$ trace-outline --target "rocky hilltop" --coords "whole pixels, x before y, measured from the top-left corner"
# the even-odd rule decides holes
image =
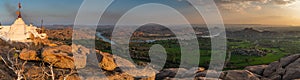
[[[191,69],[181,68],[167,68],[160,71],[151,72],[134,70],[131,68],[135,68],[134,63],[127,60],[119,56],[113,55],[109,53],[103,52],[99,50],[91,50],[81,45],[71,44],[73,45],[59,44],[53,44],[54,40],[50,40],[42,41],[38,39],[33,43],[27,43],[5,42],[0,40],[0,53],[1,57],[0,62],[0,80],[12,80],[16,79],[23,80],[83,80],[104,79],[103,77],[95,76],[83,76],[78,74],[78,70],[86,67],[87,58],[92,52],[96,53],[98,60],[98,65],[94,67],[104,70],[100,72],[106,75],[109,80],[171,80],[175,79],[175,75],[179,75],[178,79],[189,79],[194,76],[196,76],[192,79],[199,80],[204,80],[207,72],[217,72],[200,67],[196,67]],[[217,78],[205,78],[207,79],[234,80],[287,80],[300,79],[300,54],[295,54],[280,59],[267,65],[263,65],[249,66],[242,70],[228,70],[221,72],[221,76]],[[53,34],[58,34],[49,37],[55,37],[59,40],[69,39],[70,37],[63,37],[67,35],[71,36],[71,29],[67,30],[53,31]],[[120,69],[118,65],[114,62],[117,59],[121,60],[123,64],[126,64],[129,68],[131,72],[126,72]],[[152,76],[147,77],[141,74],[137,77],[127,74],[132,72],[140,72],[149,74]],[[186,73],[176,73],[179,71],[188,72]],[[81,60],[74,61],[76,57]],[[93,71],[98,71],[96,70],[90,70]]]
[[[70,46],[66,45],[50,46],[43,47],[37,50],[34,50],[26,47],[20,50],[13,48],[9,48],[12,47],[8,45],[2,50],[1,54],[0,71],[0,80],[12,80],[16,79],[23,80],[23,79],[28,80],[85,80],[85,79],[89,80],[94,78],[98,79],[102,79],[104,77],[91,76],[87,77],[78,75],[77,70],[86,67],[86,63],[87,57],[90,53],[92,51],[80,45],[74,45]],[[96,50],[96,55],[98,56],[99,60],[98,68],[105,71],[100,72],[104,74],[108,77],[106,78],[114,80],[117,79],[127,79],[131,80],[136,79],[154,79],[154,77],[147,78],[134,77],[120,70],[115,63],[112,55],[108,53],[103,52]],[[123,59],[129,66],[134,64]],[[77,61],[75,61],[74,57],[79,57]],[[97,69],[96,67],[92,69]],[[155,74],[152,75],[155,76]],[[117,57],[120,58],[122,57]]]

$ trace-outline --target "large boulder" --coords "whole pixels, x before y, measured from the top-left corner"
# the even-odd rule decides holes
[[[87,56],[90,52],[91,51],[87,48],[83,46],[74,44],[73,43],[72,48],[73,57],[75,61],[74,61],[76,68],[84,68],[86,65],[87,60]]]
[[[206,68],[200,67],[194,67],[189,69],[181,68],[169,68],[161,70],[157,75],[156,73],[156,79],[175,79],[176,74],[177,75],[176,80],[177,78],[180,79],[186,79],[196,77],[200,77],[199,74],[199,73],[206,72],[205,69]]]
[[[124,58],[117,56],[114,55],[113,58],[114,56],[115,62],[119,62],[117,63],[118,65],[118,67],[129,68],[134,68],[135,66],[136,65],[132,62]]]
[[[63,68],[75,68],[75,64],[76,66],[76,68],[81,68],[85,67],[86,63],[86,59],[87,57],[86,55],[90,53],[90,50],[86,48],[85,47],[80,45],[75,45],[75,44],[71,46],[73,47],[67,45],[63,45],[55,47],[50,47],[44,48],[40,54],[37,51],[33,50],[26,49],[26,48],[21,51],[19,57],[23,60],[35,61],[39,61],[41,60],[50,64],[52,64],[56,67]],[[74,59],[75,58],[77,59]]]
[[[51,47],[45,48],[42,53],[42,55],[43,61],[53,65],[56,67],[63,68],[75,68],[74,60],[73,55],[71,51],[71,47],[66,45],[61,45],[63,46]]]
[[[263,76],[266,77],[273,77],[271,76],[278,74],[276,73],[282,72],[278,70],[281,68],[282,68],[280,62],[276,61],[271,63],[270,63],[268,67],[266,67],[263,73]]]
[[[121,72],[128,74],[132,76],[137,80],[153,80],[157,77],[155,76],[158,71],[154,70],[152,67],[148,66],[144,67],[146,68],[141,69],[132,62],[128,60],[125,58],[124,58],[117,56],[114,55],[115,62],[117,62],[118,67],[123,70]]]
[[[259,76],[258,78],[257,75],[254,74],[247,70],[228,70],[230,71],[226,71],[226,76],[223,78],[226,80],[260,80]]]
[[[290,64],[294,61],[298,59],[299,57],[300,59],[300,54],[296,54],[294,55],[288,56],[280,59],[279,61],[283,68],[284,67],[285,67]]]
[[[219,78],[223,78],[225,76],[224,72],[219,72],[215,70],[204,70],[206,71],[196,73],[195,77],[201,78],[202,77],[207,77],[205,76],[209,73],[215,75],[219,74]]]
[[[299,79],[300,77],[300,58],[297,59],[297,60],[290,64],[286,67],[286,71],[284,75],[283,74],[283,79],[286,80],[295,79]]]
[[[36,51],[34,50],[23,49],[20,53],[19,57],[21,58],[19,59],[26,60],[30,60],[37,61],[41,60],[38,55]]]
[[[99,52],[101,59],[101,61],[99,63],[99,67],[100,67],[105,70],[110,71],[112,71],[116,69],[117,65],[115,64],[113,56],[111,54],[99,51],[101,52]]]
[[[268,65],[268,67],[266,67],[264,71],[262,76],[263,76],[269,79],[276,80],[281,80],[281,79],[285,80],[289,80],[296,79],[300,78],[300,69],[299,71],[300,65],[300,54],[295,54],[293,55],[292,55],[282,58],[278,61],[273,62]]]
[[[244,69],[247,70],[253,73],[260,75],[262,75],[263,72],[266,67],[268,67],[268,65],[259,65],[255,66],[248,66]]]
[[[183,72],[189,71],[187,69],[183,68],[167,68],[169,69],[165,69],[161,71],[157,74],[156,75],[156,79],[160,79],[169,78],[167,77],[171,78],[175,77],[178,71]],[[180,73],[177,74],[180,75]]]
[[[123,73],[128,73],[130,75],[135,76],[133,77],[137,80],[155,80],[156,76],[155,77],[156,73],[156,70],[155,70],[150,67],[145,67],[145,69],[134,69],[130,68],[126,71]]]
[[[300,74],[299,68],[300,64],[299,66],[300,60],[300,54],[295,54],[293,55],[292,55],[282,58],[278,61],[273,62],[268,65],[268,67],[266,67],[263,73],[263,76],[267,78],[275,80],[278,79],[282,79],[287,80],[300,78],[299,76]]]

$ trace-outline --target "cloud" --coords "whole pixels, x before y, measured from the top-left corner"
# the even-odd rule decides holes
[[[219,8],[224,11],[236,12],[243,13],[247,11],[248,10],[261,10],[263,8],[262,5],[271,5],[275,6],[286,5],[291,4],[299,0],[214,0]]]
[[[273,3],[280,5],[284,5],[293,3],[297,1],[298,0],[272,0]]]
[[[249,2],[238,2],[240,3],[232,2],[226,2],[222,3],[219,3],[217,4],[220,9],[224,11],[235,12],[244,13],[246,8],[248,8],[252,6]]]

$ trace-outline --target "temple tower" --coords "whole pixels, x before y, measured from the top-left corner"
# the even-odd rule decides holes
[[[11,40],[16,41],[24,40],[25,37],[26,39],[26,25],[22,18],[21,13],[21,3],[19,2],[18,4],[19,8],[18,6],[18,11],[16,12],[18,16],[18,17],[15,22],[11,25],[10,30],[8,34],[8,38],[9,36]]]

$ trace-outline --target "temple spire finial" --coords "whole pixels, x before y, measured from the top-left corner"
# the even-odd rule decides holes
[[[22,18],[21,11],[21,1],[19,0],[18,7],[18,11],[17,12],[18,18]]]

